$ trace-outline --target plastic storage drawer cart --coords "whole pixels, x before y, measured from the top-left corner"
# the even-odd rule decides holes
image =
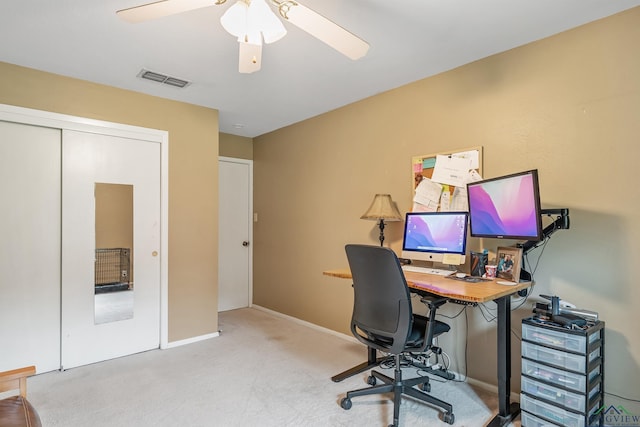
[[[523,427],[551,426],[568,427],[582,427],[603,426],[603,413],[599,411],[604,403],[604,322],[597,321],[579,329],[569,329],[531,317],[522,320],[522,338],[521,423]]]

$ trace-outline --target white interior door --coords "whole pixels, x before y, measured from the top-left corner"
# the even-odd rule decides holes
[[[222,158],[219,162],[219,294],[218,310],[222,311],[245,307],[249,306],[251,302],[252,226],[251,218],[252,214],[252,162],[248,160]]]
[[[160,143],[68,130],[63,133],[62,157],[62,274],[62,365],[65,369],[122,356],[159,347],[160,335]],[[95,212],[94,187],[96,183],[133,185],[133,269],[134,279],[133,318],[100,324],[95,324],[94,301]]]
[[[2,203],[0,216],[0,371],[14,369],[28,365],[35,365],[39,373],[58,369],[60,358],[60,313],[59,309],[60,291],[60,149],[61,130],[0,121],[0,199]]]

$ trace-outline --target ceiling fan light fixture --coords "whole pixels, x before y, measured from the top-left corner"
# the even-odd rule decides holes
[[[238,41],[241,42],[249,44],[258,45],[262,46],[262,37],[261,37],[259,32],[254,32],[250,33],[247,33],[243,38],[239,38]]]
[[[262,46],[257,44],[241,42],[239,44],[239,73],[249,74],[260,70],[261,66],[261,62]]]
[[[287,34],[286,30],[282,22],[271,9],[264,0],[251,0],[248,12],[248,24],[249,28],[257,28],[262,33],[265,43],[272,43],[279,40]]]
[[[287,33],[281,21],[268,6],[264,0],[239,0],[227,10],[220,19],[221,24],[226,31],[237,37],[240,42],[249,40],[252,44],[257,44],[257,38],[264,38],[265,43],[271,43],[280,39]]]
[[[227,32],[239,38],[243,36],[247,28],[247,17],[249,5],[244,0],[240,0],[227,9],[220,19],[221,24]]]
[[[262,43],[272,43],[282,38],[287,32],[282,21],[286,20],[346,56],[354,60],[365,56],[369,48],[368,43],[334,22],[301,4],[296,0],[235,0],[234,4],[227,9],[220,19],[223,28],[238,39],[239,45],[240,72],[251,73],[259,70],[261,65]],[[141,22],[205,7],[224,4],[228,0],[156,0],[154,2],[116,11],[117,15],[122,19],[129,22]],[[164,79],[165,76],[151,75],[144,78],[176,86],[188,85],[188,82],[177,79]],[[271,5],[276,11],[272,10]]]

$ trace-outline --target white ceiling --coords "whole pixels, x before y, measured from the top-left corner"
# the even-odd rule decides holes
[[[118,10],[147,3],[153,0],[0,0],[0,61],[217,109],[220,113],[220,131],[236,135],[254,137],[376,94],[557,33],[638,5],[640,0],[307,0],[302,3],[364,39],[371,45],[368,54],[358,61],[352,61],[296,27],[285,22],[288,34],[278,42],[264,46],[262,70],[252,74],[238,74],[238,45],[235,38],[222,29],[218,19],[234,0],[220,6],[212,6],[144,23],[130,24],[115,16]],[[191,85],[183,89],[136,78],[142,68],[191,81]]]

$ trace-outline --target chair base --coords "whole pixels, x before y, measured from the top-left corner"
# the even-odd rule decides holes
[[[346,397],[341,400],[340,404],[342,408],[346,410],[350,409],[352,405],[351,398],[359,396],[387,393],[393,393],[394,407],[393,424],[389,427],[394,427],[399,425],[399,413],[402,395],[408,396],[440,408],[445,411],[441,419],[448,424],[453,424],[455,420],[452,405],[414,387],[418,386],[429,391],[430,386],[428,377],[420,377],[402,380],[402,372],[400,366],[400,356],[396,354],[395,359],[396,364],[394,372],[395,378],[392,378],[377,371],[373,370],[367,381],[372,387],[363,388],[347,392]],[[382,385],[376,385],[377,380],[383,381]]]
[[[378,357],[375,349],[368,347],[368,360],[362,363],[344,371],[336,375],[331,378],[333,382],[339,382],[347,378],[352,376],[366,371],[379,365],[383,362],[389,359],[387,356],[383,357]]]

